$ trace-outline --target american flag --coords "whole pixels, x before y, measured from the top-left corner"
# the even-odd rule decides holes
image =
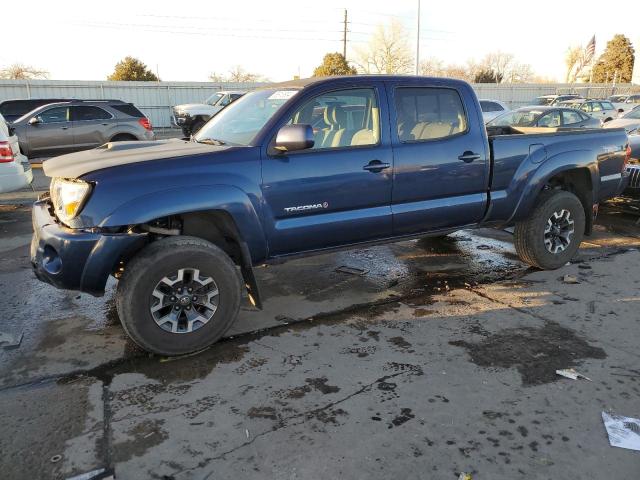
[[[585,63],[589,63],[592,60],[595,53],[595,35],[594,35],[585,48],[584,57],[585,55]]]

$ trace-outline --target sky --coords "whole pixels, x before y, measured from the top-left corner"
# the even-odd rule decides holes
[[[48,71],[52,80],[104,80],[118,61],[128,55],[139,58],[166,81],[207,81],[210,73],[225,74],[236,65],[274,81],[310,76],[326,52],[342,51],[342,33],[344,9],[349,13],[347,58],[354,58],[356,48],[365,46],[376,26],[396,19],[405,26],[413,50],[416,43],[417,0],[325,0],[321,2],[280,0],[261,1],[239,0],[222,2],[191,0],[185,2],[158,0],[143,2],[117,0],[93,1],[10,0],[3,4],[3,46],[0,50],[0,67],[19,62]],[[600,54],[615,33],[628,35],[640,53],[640,35],[636,23],[615,17],[600,21],[604,5],[593,0],[550,0],[498,2],[482,2],[475,0],[435,1],[421,0],[420,58],[436,57],[447,63],[465,64],[469,59],[480,60],[487,52],[500,51],[514,54],[519,62],[530,64],[537,75],[563,82],[565,73],[564,57],[569,45],[585,45],[596,34],[596,55]],[[29,18],[26,26],[18,20]]]

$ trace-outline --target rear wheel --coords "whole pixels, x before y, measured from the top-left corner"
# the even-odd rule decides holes
[[[163,355],[180,355],[202,350],[219,340],[235,320],[239,309],[241,294],[241,284],[235,265],[226,253],[208,241],[193,237],[180,236],[167,238],[153,243],[140,252],[127,266],[117,288],[116,305],[123,327],[132,340],[147,351]]]
[[[134,141],[138,140],[134,135],[128,134],[118,134],[113,137],[112,137],[110,141],[112,142],[123,141]]]
[[[573,193],[560,190],[548,190],[541,193],[537,200],[537,204],[529,218],[516,224],[514,231],[514,242],[516,250],[521,260],[540,269],[557,269],[573,258],[583,238],[585,229],[585,213],[581,202]]]

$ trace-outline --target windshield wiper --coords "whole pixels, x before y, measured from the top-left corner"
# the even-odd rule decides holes
[[[202,143],[212,145],[221,146],[227,144],[223,141],[218,139],[210,138],[205,138],[207,139],[195,140],[195,141],[199,143]]]

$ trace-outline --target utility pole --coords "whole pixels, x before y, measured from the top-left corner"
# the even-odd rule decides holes
[[[420,51],[420,20],[421,0],[418,0],[417,21],[416,47],[415,75],[419,75]]]
[[[344,9],[344,15],[343,36],[343,56],[346,61],[347,40],[347,36],[348,16],[347,9]]]

